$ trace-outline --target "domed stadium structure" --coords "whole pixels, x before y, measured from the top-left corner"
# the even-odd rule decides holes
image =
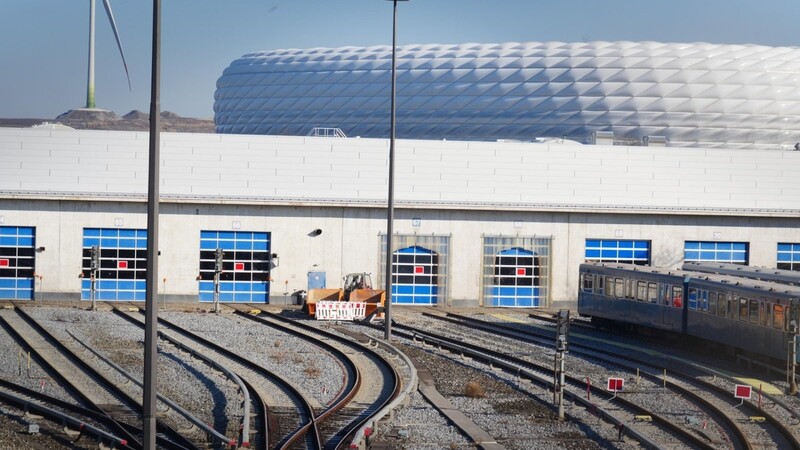
[[[616,140],[630,143],[657,136],[665,138],[669,146],[748,148],[773,148],[793,145],[800,140],[800,48],[698,43],[620,42],[569,43],[563,42],[442,45],[410,45],[397,47],[397,137],[405,139],[492,140],[530,140],[553,136],[585,141],[595,132],[613,132]],[[275,50],[248,54],[232,62],[217,82],[214,105],[216,132],[238,134],[304,135],[315,127],[339,128],[349,136],[388,138],[390,109],[391,46]]]

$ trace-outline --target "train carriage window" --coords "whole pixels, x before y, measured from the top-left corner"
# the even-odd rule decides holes
[[[614,281],[613,277],[605,277],[605,295],[608,297],[614,297]]]
[[[759,302],[756,300],[749,300],[749,323],[758,323],[760,316]]]
[[[709,292],[708,295],[708,312],[713,315],[717,313],[717,295],[719,295],[715,292]]]
[[[771,322],[772,322],[771,326],[776,329],[782,330],[784,326],[785,319],[784,310],[784,306],[779,304],[774,304],[772,308]]]
[[[614,282],[615,284],[614,290],[615,294],[615,297],[619,298],[623,298],[625,295],[625,282],[626,281],[621,278],[615,278]]]
[[[767,307],[766,302],[762,301],[760,302],[759,303],[759,325],[765,327],[767,326],[768,322],[768,320],[766,308]]]
[[[748,299],[744,298],[739,298],[739,320],[741,321],[745,321],[745,323],[748,319]]]
[[[672,299],[671,297],[672,306],[678,308],[683,308],[683,288],[679,286],[673,286],[672,291]]]
[[[601,275],[595,275],[594,278],[595,280],[595,284],[594,291],[596,294],[603,295],[604,293],[604,277]]]
[[[727,308],[728,310],[727,302],[725,298],[724,294],[719,294],[719,296],[717,304],[717,312],[716,314],[721,317],[727,317]]]
[[[593,275],[588,273],[584,273],[583,275],[582,273],[583,283],[582,281],[583,291],[586,292],[591,293],[593,290]]]
[[[647,283],[643,281],[638,281],[637,284],[637,291],[636,300],[642,302],[647,301]]]
[[[656,303],[658,299],[658,287],[657,283],[648,283],[648,301],[651,303]]]
[[[790,331],[790,326],[792,314],[791,308],[792,307],[788,305],[784,307],[784,313],[785,319],[784,323],[783,328],[786,331]]]

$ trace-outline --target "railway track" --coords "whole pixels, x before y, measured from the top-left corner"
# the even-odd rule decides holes
[[[76,440],[86,434],[97,441],[99,445],[113,448],[130,449],[127,440],[105,430],[114,428],[113,420],[102,412],[90,409],[49,396],[17,384],[0,379],[0,402],[14,407],[26,413],[40,416],[49,420],[52,425],[49,434],[53,436],[58,436],[71,441]]]
[[[310,403],[301,392],[299,388],[286,381],[280,376],[253,362],[249,358],[218,344],[203,336],[164,318],[159,317],[159,324],[174,333],[159,332],[160,337],[182,344],[187,351],[193,354],[202,354],[227,367],[239,377],[245,384],[250,402],[247,406],[253,413],[249,428],[254,431],[253,436],[242,436],[239,442],[260,449],[271,448],[282,449],[291,447],[301,441],[309,448],[322,448],[315,437],[314,410]],[[114,313],[139,326],[144,326],[141,309],[133,314],[114,308]],[[267,402],[267,395],[279,403],[280,407],[270,407]]]
[[[717,448],[706,437],[700,436],[671,421],[669,416],[658,414],[651,408],[619,397],[612,397],[603,390],[591,385],[587,387],[584,379],[573,377],[566,377],[566,394],[573,404],[581,404],[595,414],[603,417],[615,426],[624,425],[626,434],[635,438],[643,445],[651,447],[659,447],[664,445],[691,448]],[[470,358],[477,358],[508,371],[517,371],[519,375],[530,379],[548,390],[552,389],[552,356],[547,357],[547,362],[530,361],[530,358],[521,358],[477,344],[471,344],[469,335],[475,334],[475,326],[463,336],[453,338],[436,333],[403,324],[397,324],[397,328],[407,331],[409,338],[423,340],[431,344],[445,347],[452,351],[468,354]],[[635,422],[629,419],[637,417],[647,418],[647,421]],[[583,397],[587,390],[591,393],[588,399]]]
[[[401,387],[400,377],[395,368],[378,353],[346,337],[276,314],[262,310],[257,316],[231,305],[238,316],[272,327],[306,340],[337,356],[347,377],[341,390],[333,400],[319,411],[317,417],[323,437],[325,449],[338,449],[350,445],[358,431],[379,411],[398,395]],[[370,378],[363,390],[362,372],[370,373]],[[376,378],[382,382],[376,383]]]
[[[86,405],[107,417],[110,431],[119,434],[131,448],[141,448],[142,426],[141,405],[121,383],[108,378],[78,355],[21,308],[15,304],[13,311],[0,316],[6,328],[18,342],[32,352],[43,367],[49,373]],[[157,419],[157,441],[160,446],[171,449],[201,449],[195,443],[185,437],[161,419]]]
[[[687,367],[683,364],[668,364],[663,360],[644,353],[639,356],[629,348],[600,349],[596,341],[571,338],[570,352],[583,358],[590,358],[604,364],[614,364],[624,369],[631,378],[635,375],[650,379],[653,384],[659,384],[690,400],[709,413],[730,436],[737,448],[800,448],[796,432],[776,412],[772,411],[750,402],[744,402],[740,405],[732,396],[733,385],[727,388],[695,376],[698,366]],[[526,326],[524,334],[517,326],[499,324],[456,314],[448,314],[446,318],[435,316],[438,320],[444,320],[510,338],[548,347],[554,347],[555,331]],[[784,416],[798,417],[793,410],[784,410]],[[655,359],[659,364],[653,364]],[[639,368],[650,369],[644,371]],[[779,403],[770,403],[774,406]]]
[[[728,411],[735,410],[732,415],[738,412],[742,413],[738,420],[742,422],[754,422],[753,425],[764,429],[764,433],[772,437],[773,441],[766,446],[781,448],[800,448],[800,431],[796,426],[800,420],[800,412],[795,406],[770,393],[758,392],[759,401],[733,401],[731,395],[737,385],[743,382],[725,371],[711,367],[708,363],[662,355],[657,360],[662,367],[668,367],[671,374],[676,376],[668,378],[670,382],[685,383],[702,391],[716,394],[711,398],[716,398]],[[579,336],[575,343],[582,350],[590,353],[594,351],[606,357],[617,355],[621,359],[627,360],[640,366],[655,367],[652,353],[644,357],[636,357],[635,353],[626,358],[627,351],[602,350]],[[598,332],[593,325],[582,323],[580,328],[587,333]],[[545,318],[544,322],[553,323],[552,318]],[[530,315],[537,320],[543,320],[537,315]],[[613,343],[618,337],[610,334]],[[625,341],[625,348],[630,347],[629,343]],[[600,331],[604,337],[607,333]],[[787,400],[793,400],[790,396]]]

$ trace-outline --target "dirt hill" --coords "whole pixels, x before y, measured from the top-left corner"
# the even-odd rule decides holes
[[[149,131],[149,114],[135,110],[130,112],[122,117],[111,111],[95,109],[77,109],[68,111],[54,119],[0,119],[0,127],[13,127],[24,128],[46,123],[56,123],[78,129],[133,131]],[[181,117],[174,113],[165,110],[161,115],[161,131],[170,132],[215,133],[215,126],[213,119],[201,119]]]

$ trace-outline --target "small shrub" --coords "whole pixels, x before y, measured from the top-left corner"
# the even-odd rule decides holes
[[[273,341],[273,344],[274,348],[280,348],[282,344],[283,343],[279,340],[275,340],[277,341]]]
[[[476,382],[472,381],[467,383],[464,389],[464,396],[472,398],[481,398],[485,396],[485,390]]]
[[[278,363],[282,363],[286,361],[287,356],[286,353],[281,351],[281,352],[272,353],[271,358],[274,360]]]
[[[309,365],[304,369],[304,373],[306,374],[308,378],[318,378],[321,374],[321,370],[317,367],[313,365]]]
[[[295,364],[301,364],[303,361],[303,357],[297,354],[293,354],[295,355],[292,358],[292,362]]]

